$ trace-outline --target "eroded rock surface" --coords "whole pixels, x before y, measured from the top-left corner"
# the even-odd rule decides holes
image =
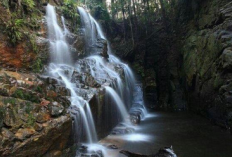
[[[20,73],[1,70],[0,73],[0,84],[5,91],[1,93],[0,100],[0,118],[1,116],[0,127],[1,132],[0,135],[1,139],[0,146],[0,156],[31,156],[42,155],[54,149],[58,150],[62,150],[67,147],[72,128],[72,121],[70,116],[67,112],[67,109],[70,104],[68,97],[69,96],[68,91],[65,95],[62,90],[58,91],[55,83],[51,81],[44,81],[40,79],[35,75],[31,74]]]

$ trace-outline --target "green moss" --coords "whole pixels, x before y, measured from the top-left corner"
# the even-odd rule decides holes
[[[30,39],[31,47],[34,53],[38,53],[38,47],[36,42],[35,37],[34,35],[30,35]]]
[[[135,63],[133,66],[136,71],[140,76],[145,77],[145,74],[143,66],[138,63]]]
[[[9,7],[9,1],[7,0],[2,0],[0,3],[6,8],[8,9]]]
[[[41,71],[43,67],[42,62],[40,58],[37,58],[32,66],[32,68],[33,72],[37,72],[36,73]]]
[[[40,102],[39,98],[34,94],[31,93],[23,90],[24,89],[17,89],[13,94],[12,96],[16,98],[21,98],[19,99],[27,100],[38,103]]]
[[[25,95],[24,97],[24,91],[21,89],[17,89],[14,93],[13,95],[14,97],[24,99]]]
[[[24,20],[22,19],[20,19],[12,17],[11,20],[10,20],[5,23],[3,24],[5,24],[5,28],[3,32],[7,35],[10,42],[14,45],[19,41],[21,40],[23,36],[22,32],[22,28],[24,24]]]
[[[43,90],[40,86],[36,86],[34,90],[37,92],[42,93],[43,91]]]
[[[26,102],[25,106],[26,106],[25,110],[28,115],[32,110],[32,107],[30,103],[28,102]]]
[[[13,98],[5,98],[4,100],[3,98],[3,102],[6,106],[8,103],[14,105],[16,104],[16,100]]]
[[[223,79],[219,76],[221,75],[216,75],[216,77],[214,81],[214,86],[213,84],[214,88],[215,89],[219,89],[223,84]]]
[[[34,126],[36,119],[33,114],[29,113],[28,115],[27,126]]]
[[[33,0],[22,0],[22,4],[26,6],[28,11],[33,11],[33,10],[35,6],[35,4]]]
[[[63,6],[61,8],[63,14],[65,18],[71,20],[73,25],[72,29],[73,28],[76,28],[73,30],[78,30],[76,29],[79,24],[80,26],[80,18],[78,13],[77,12],[77,4],[75,0],[64,0]]]

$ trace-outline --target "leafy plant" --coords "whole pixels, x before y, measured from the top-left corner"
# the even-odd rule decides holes
[[[28,115],[31,111],[32,109],[32,108],[31,104],[28,102],[26,102],[26,106],[25,110]]]
[[[30,41],[31,47],[34,53],[38,53],[38,48],[37,44],[35,40],[35,36],[34,35],[30,35],[29,40],[30,38]]]
[[[33,7],[34,9],[35,4],[33,0],[23,0],[22,3],[23,5],[27,6],[27,9],[31,11],[32,11]]]
[[[15,44],[22,39],[22,34],[21,29],[24,24],[24,20],[22,19],[17,19],[11,18],[11,20],[9,20],[9,21],[5,23],[5,28],[4,33],[6,33],[9,39],[12,44]]]
[[[36,119],[33,114],[29,113],[28,115],[27,126],[34,126]]]
[[[9,8],[9,4],[8,0],[2,0],[2,2],[0,2],[5,8]]]
[[[76,27],[75,26],[79,25],[80,23],[80,18],[78,13],[77,12],[77,8],[78,4],[73,0],[64,0],[64,1],[63,5],[61,9],[62,9],[62,12],[64,16],[66,19],[70,19],[72,22],[74,26],[73,28],[75,28],[76,31]]]
[[[7,98],[3,100],[3,102],[6,106],[8,103],[13,105],[16,104],[16,100],[13,98]]]
[[[32,66],[32,70],[37,73],[38,72],[40,72],[43,67],[42,62],[40,58],[37,58],[37,59],[33,65]]]
[[[78,18],[77,9],[77,3],[76,5],[75,1],[71,0],[64,0],[64,5],[62,7],[62,11],[65,17],[71,19]]]

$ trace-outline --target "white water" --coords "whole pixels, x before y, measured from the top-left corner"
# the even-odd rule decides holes
[[[49,38],[50,48],[51,62],[56,63],[63,64],[67,64],[71,65],[72,64],[71,55],[68,44],[66,43],[65,34],[58,24],[55,10],[54,6],[48,4],[46,8],[46,12],[47,12],[46,16],[47,26],[48,26]]]
[[[122,108],[126,108],[125,105],[126,103],[127,109],[131,108],[129,113],[139,113],[144,119],[147,114],[147,111],[144,105],[143,94],[141,86],[136,83],[137,82],[132,71],[128,65],[122,62],[122,61],[112,54],[112,51],[109,42],[107,41],[108,43],[109,62],[107,62],[105,58],[94,55],[87,58],[95,62],[95,64],[89,64],[91,70],[91,74],[95,79],[96,80],[102,80],[110,78],[114,80],[113,83],[116,82],[116,84],[113,84],[114,89],[111,89],[111,94],[112,96],[112,91],[118,94],[123,103],[120,105],[124,107]],[[96,44],[97,40],[102,39],[103,39],[107,40],[101,28],[97,21],[84,9],[82,7],[78,7],[82,22],[82,24],[84,27],[86,40],[88,40],[87,45],[90,41],[92,45],[92,46]],[[120,66],[123,70],[125,81],[125,86],[122,82],[120,74],[114,68],[113,70],[111,65],[115,65]],[[121,114],[125,114],[124,110],[120,110]],[[109,92],[109,88],[107,91]],[[117,106],[119,106],[118,103]]]
[[[62,15],[61,18],[63,26],[64,34],[65,35],[71,34],[70,33],[66,26],[65,21],[65,19]]]
[[[77,121],[81,119],[82,124],[85,129],[85,134],[87,137],[87,142],[91,144],[90,150],[100,147],[92,143],[97,143],[97,136],[94,122],[89,103],[77,94],[79,89],[77,84],[71,82],[72,76],[75,70],[81,72],[80,68],[71,64],[73,63],[69,49],[69,46],[66,41],[66,36],[69,32],[65,24],[65,19],[61,17],[63,29],[58,25],[55,9],[54,7],[48,4],[47,9],[47,16],[46,16],[49,34],[51,62],[47,69],[48,75],[55,78],[60,81],[60,83],[65,85],[67,89],[69,89],[71,93],[70,101],[71,103],[70,111],[74,119],[74,130],[79,130],[80,125]],[[135,107],[131,107],[133,112],[138,112],[142,111],[142,115],[146,114],[142,96],[138,97],[139,99],[132,99],[134,95],[133,94],[135,89],[136,83],[133,73],[127,64],[125,64],[116,57],[111,53],[109,56],[109,61],[105,58],[96,55],[85,58],[88,60],[87,65],[89,66],[91,75],[93,76],[95,80],[101,84],[105,82],[113,82],[112,86],[114,89],[110,87],[105,87],[107,94],[109,94],[114,101],[124,121],[125,121],[129,115],[125,105],[125,102],[128,106],[128,108],[132,106],[133,103],[139,104],[139,108]],[[81,16],[82,23],[85,29],[86,51],[87,54],[91,54],[94,49],[98,40],[106,39],[102,30],[100,26],[94,18],[82,8],[79,7],[78,9]],[[119,69],[122,68],[124,72],[125,81],[125,85],[123,85],[120,72],[116,69]],[[79,137],[83,135],[78,132],[76,132]],[[110,47],[107,51],[111,52]],[[138,95],[141,91],[137,90]],[[82,116],[78,116],[79,113]]]
[[[106,62],[103,57],[97,56],[91,56],[87,58],[95,62],[95,64],[91,65],[89,65],[91,70],[91,75],[97,80],[102,80],[111,78],[110,79],[112,80],[108,80],[114,83],[115,81],[116,83],[115,88],[119,93],[121,97],[123,94],[123,84],[121,78],[121,77],[118,73],[111,69],[113,67],[109,67],[112,66]]]
[[[97,142],[97,136],[95,126],[90,108],[88,102],[85,101],[82,97],[78,96],[76,91],[77,91],[76,85],[71,82],[72,73],[74,72],[75,67],[70,64],[74,61],[72,61],[69,49],[69,45],[67,43],[65,39],[65,35],[69,32],[65,26],[65,22],[64,18],[62,18],[63,26],[63,31],[58,24],[55,9],[54,7],[48,4],[46,8],[47,14],[46,19],[48,28],[50,45],[51,49],[50,52],[51,58],[51,62],[47,69],[49,76],[51,76],[59,80],[59,78],[64,85],[65,83],[66,88],[70,90],[71,94],[71,99],[70,97],[71,105],[70,110],[76,120],[77,116],[74,114],[81,114],[81,116],[87,137],[87,142],[90,143]],[[71,109],[77,107],[80,111]],[[81,127],[77,125],[73,127]],[[78,131],[78,128],[73,129]],[[86,111],[85,112],[84,107],[86,107]],[[74,122],[75,125],[78,122]],[[81,134],[78,135],[81,136]]]
[[[121,116],[123,120],[123,121],[127,121],[126,120],[129,116],[129,115],[127,111],[123,102],[117,93],[110,87],[106,86],[105,88],[108,95],[109,94],[111,97],[115,102],[117,107],[120,112]]]

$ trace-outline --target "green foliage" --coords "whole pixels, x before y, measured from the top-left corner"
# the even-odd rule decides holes
[[[28,115],[27,126],[34,126],[34,125],[36,121],[36,119],[32,113],[29,113]]]
[[[7,98],[3,100],[3,102],[6,106],[8,103],[13,105],[16,104],[16,100],[13,98]]]
[[[105,20],[106,21],[110,21],[110,16],[105,6],[103,5],[98,5],[94,7],[95,9],[95,11],[94,16],[98,19]]]
[[[64,0],[64,5],[62,7],[62,11],[65,17],[65,18],[70,19],[77,19],[79,17],[77,13],[77,5],[74,0]]]
[[[65,18],[71,20],[72,22],[73,27],[72,27],[75,31],[77,27],[80,23],[80,18],[78,13],[77,12],[77,6],[78,6],[76,2],[74,1],[76,0],[64,0],[64,1],[63,5],[61,9],[62,9],[62,12]]]
[[[36,86],[35,89],[36,92],[41,93],[43,92],[43,90],[40,86]]]
[[[43,67],[42,62],[40,58],[37,58],[32,66],[33,73],[34,71],[36,73],[41,71]]]
[[[92,13],[92,14],[95,18],[99,20],[103,20],[107,22],[110,21],[110,16],[106,7],[105,4],[101,3],[98,1],[93,0],[89,0],[88,2],[87,0],[87,5],[90,9]]]
[[[26,106],[25,110],[28,115],[31,111],[32,109],[32,108],[31,104],[28,102],[26,102],[25,106],[26,104]]]
[[[20,89],[17,89],[14,93],[13,95],[14,97],[24,99],[25,98],[24,93],[24,91]]]
[[[11,20],[10,20],[5,23],[5,28],[4,33],[7,35],[10,42],[15,45],[16,43],[22,39],[22,34],[21,30],[24,24],[24,20],[22,19],[17,19],[16,17],[16,19],[12,17]]]
[[[33,10],[35,6],[35,4],[33,0],[23,0],[22,3],[23,5],[27,6],[27,9],[31,11],[33,11]]]
[[[9,0],[3,0],[0,2],[5,8],[9,8]]]
[[[30,37],[29,41],[30,40],[31,47],[34,53],[38,53],[38,48],[37,44],[35,40],[35,36],[34,35],[30,35],[29,39]]]
[[[138,63],[136,63],[132,66],[134,66],[134,68],[139,75],[143,77],[145,77],[145,74],[143,66]]]
[[[12,96],[16,98],[21,98],[19,99],[27,100],[38,103],[39,102],[40,102],[39,98],[35,95],[32,93],[28,91],[24,91],[23,89],[17,89],[13,94]]]

